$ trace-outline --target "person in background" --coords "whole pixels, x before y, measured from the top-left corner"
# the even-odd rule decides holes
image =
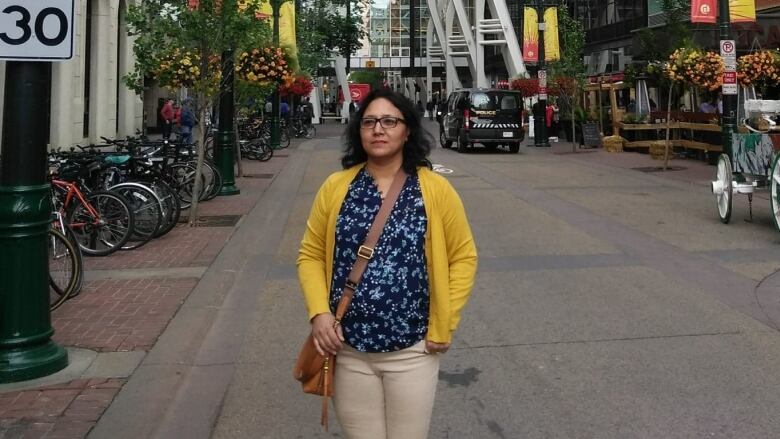
[[[160,115],[163,121],[162,132],[162,138],[165,140],[169,140],[171,135],[174,119],[175,115],[173,106],[174,102],[172,99],[168,99],[160,110]]]
[[[181,118],[182,106],[177,104],[174,104],[174,130],[175,132],[180,134],[181,132]]]
[[[416,109],[421,118],[423,117],[424,113],[424,107],[421,100],[418,100],[416,105]]]
[[[192,107],[192,100],[188,98],[184,100],[184,105],[181,112],[181,139],[184,144],[192,144],[192,131],[194,126],[197,125],[197,119],[194,111]]]
[[[280,117],[283,121],[289,125],[290,109],[290,108],[286,101],[282,101],[280,107]]]
[[[703,113],[708,113],[712,114],[716,113],[717,109],[717,107],[710,102],[708,101],[703,101],[699,106],[699,111]]]

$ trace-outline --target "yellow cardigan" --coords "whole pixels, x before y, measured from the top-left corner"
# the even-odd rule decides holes
[[[430,308],[427,340],[440,343],[449,343],[460,320],[460,315],[473,286],[477,265],[477,252],[461,199],[447,179],[425,168],[419,168],[418,173],[422,196],[428,221],[425,239],[425,246],[430,292]],[[328,299],[331,286],[337,217],[347,193],[349,186],[363,165],[359,165],[330,175],[320,188],[315,198],[307,223],[297,261],[299,279],[310,319],[319,314],[330,312]]]

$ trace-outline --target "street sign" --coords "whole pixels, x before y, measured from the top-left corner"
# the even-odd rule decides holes
[[[736,44],[734,40],[720,40],[720,54],[724,61],[724,72],[722,78],[722,95],[737,95],[738,91],[737,78],[737,69]]]
[[[722,91],[724,95],[736,95],[738,90],[737,89],[737,72],[724,72],[723,77],[723,87]]]
[[[736,57],[736,45],[734,40],[721,40],[720,45],[720,53],[725,65],[726,71],[736,71],[737,58]]]
[[[74,0],[50,0],[44,1],[6,0],[0,0],[0,60],[27,61],[60,61],[73,58],[74,49]]]

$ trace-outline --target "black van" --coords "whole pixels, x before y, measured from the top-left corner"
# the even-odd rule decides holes
[[[443,147],[448,148],[455,142],[458,152],[462,152],[478,143],[490,149],[494,149],[502,145],[507,146],[512,153],[517,153],[524,136],[522,121],[523,101],[520,91],[493,89],[459,89],[450,94],[439,118],[440,130],[440,142]]]

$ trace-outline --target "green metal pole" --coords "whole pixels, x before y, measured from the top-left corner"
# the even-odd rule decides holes
[[[220,196],[238,195],[241,191],[235,186],[234,161],[234,133],[233,129],[234,109],[234,94],[233,90],[234,84],[234,55],[233,50],[225,50],[222,54],[222,70],[223,74],[220,85],[219,128],[217,135],[217,141],[219,152],[216,157],[217,163],[223,178],[223,186],[219,193]]]
[[[50,187],[46,179],[47,152],[46,147],[47,126],[41,126],[42,115],[46,114],[50,90],[50,64],[34,62],[8,62],[6,70],[2,152],[2,161],[0,168],[0,381],[0,383],[16,382],[49,375],[66,367],[68,363],[67,351],[50,340],[53,333],[49,308],[49,278],[47,232],[51,224],[52,209]]]
[[[738,104],[737,95],[722,95],[722,109],[721,122],[723,142],[723,152],[728,155],[733,164],[732,147],[732,136],[736,129],[736,112]],[[720,40],[732,40],[730,19],[729,0],[719,0],[719,26]]]
[[[536,3],[539,29],[538,34],[538,76],[541,82],[542,74],[546,78],[545,42],[544,39],[545,26],[544,19],[545,4],[544,0],[540,0]],[[537,114],[536,117],[541,117],[541,123],[537,123],[538,130],[535,134],[534,143],[536,147],[550,147],[546,124],[546,114],[547,98],[546,89],[543,96],[540,92],[539,107],[541,110],[541,114]]]
[[[280,149],[280,102],[279,87],[277,86],[272,96],[271,132],[270,145],[272,149]],[[280,8],[282,0],[271,0],[273,23],[273,41],[275,47],[279,47],[279,43],[280,39],[279,34],[279,28]]]

